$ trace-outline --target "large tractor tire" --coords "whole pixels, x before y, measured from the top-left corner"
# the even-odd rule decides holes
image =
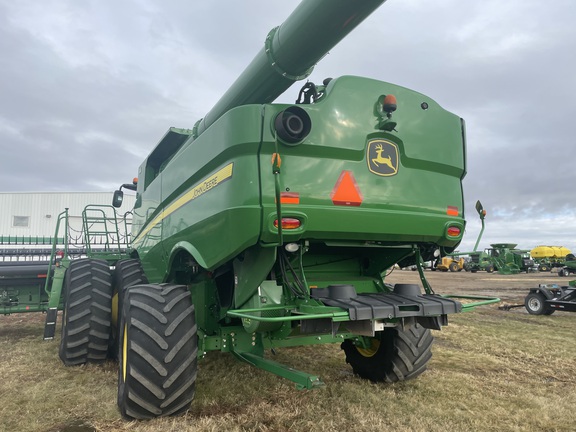
[[[195,395],[195,384],[197,372],[197,328],[195,320],[195,311],[188,288],[182,285],[166,284],[148,284],[146,285],[134,285],[125,291],[123,308],[120,323],[119,379],[118,386],[118,406],[122,416],[128,419],[147,419],[156,417],[182,414],[188,409]]]
[[[362,378],[377,382],[391,383],[411,379],[416,377],[426,370],[427,365],[432,356],[431,349],[433,338],[430,330],[416,324],[403,330],[399,327],[391,328],[386,328],[383,332],[379,332],[376,337],[370,338],[371,346],[365,349],[357,346],[350,340],[345,340],[341,346],[346,356],[346,362],[350,364],[354,372]]]
[[[485,271],[488,273],[493,273],[495,270],[494,266],[492,264],[488,264],[490,265],[487,265]]]
[[[549,315],[554,314],[555,310],[545,303],[546,298],[543,294],[539,293],[531,293],[526,296],[525,301],[525,307],[529,314],[538,315]]]
[[[451,262],[449,266],[449,270],[452,272],[456,272],[460,270],[458,263],[455,262]]]
[[[103,260],[86,258],[72,261],[65,274],[64,283],[64,308],[59,355],[64,364],[68,366],[102,362],[106,360],[109,345],[111,322],[112,287],[110,270],[107,262]]]
[[[136,259],[128,259],[118,261],[112,274],[112,284],[114,295],[112,303],[112,325],[113,329],[109,353],[109,357],[113,359],[118,359],[119,342],[120,334],[119,328],[120,314],[123,309],[124,295],[126,289],[133,285],[148,284],[148,279],[143,270],[140,260]]]

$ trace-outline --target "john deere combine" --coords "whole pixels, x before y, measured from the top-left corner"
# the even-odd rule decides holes
[[[307,78],[316,63],[385,0],[304,0],[281,26],[270,31],[260,52],[212,110],[191,129],[170,128],[139,168],[137,183],[124,185],[115,193],[114,204],[120,207],[124,188],[137,190],[136,206],[133,210],[132,243],[126,258],[111,263],[93,258],[70,261],[64,283],[66,298],[60,355],[67,365],[101,360],[111,320],[113,331],[108,343],[119,358],[118,406],[124,417],[140,419],[186,412],[194,396],[198,360],[211,351],[230,352],[239,359],[294,381],[302,389],[321,385],[320,378],[279,364],[265,355],[268,350],[311,344],[340,343],[347,361],[358,375],[374,382],[392,382],[414,378],[427,369],[433,338],[430,331],[448,323],[447,315],[464,310],[459,301],[436,294],[425,280],[420,263],[453,251],[462,238],[465,227],[462,182],[466,172],[464,121],[423,94],[378,80],[348,76],[303,85],[294,104],[271,103],[295,82]],[[384,283],[385,273],[394,265],[418,265],[422,285]],[[477,301],[466,308],[489,302]]]

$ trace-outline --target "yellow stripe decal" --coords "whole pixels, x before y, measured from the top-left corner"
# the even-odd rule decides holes
[[[233,163],[230,164],[221,169],[209,177],[203,180],[184,194],[165,209],[151,221],[147,227],[143,230],[133,242],[135,244],[141,241],[145,235],[164,219],[183,206],[213,189],[221,183],[232,177],[233,167]]]

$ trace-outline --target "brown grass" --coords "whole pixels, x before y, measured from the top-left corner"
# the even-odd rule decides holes
[[[449,326],[435,334],[434,355],[427,372],[416,380],[392,385],[376,385],[355,377],[338,346],[313,346],[279,350],[275,360],[321,376],[326,385],[318,390],[298,391],[290,382],[237,361],[227,354],[211,353],[200,362],[196,399],[186,416],[142,422],[127,422],[121,419],[116,408],[116,364],[112,362],[99,366],[68,368],[61,364],[57,355],[59,341],[42,342],[43,314],[23,314],[0,318],[0,431],[151,431],[372,431],[377,430],[406,431],[571,431],[576,428],[576,411],[572,408],[576,397],[576,342],[574,338],[575,313],[557,313],[551,316],[529,316],[523,308],[507,312],[498,310],[496,306],[485,306],[473,312],[451,317]]]

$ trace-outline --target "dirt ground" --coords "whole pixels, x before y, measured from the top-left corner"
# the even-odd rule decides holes
[[[496,272],[492,273],[480,272],[472,273],[463,271],[457,272],[446,272],[425,270],[425,276],[433,290],[439,294],[478,295],[484,296],[499,297],[503,304],[517,304],[522,303],[530,288],[534,288],[541,284],[557,284],[564,287],[572,278],[561,277],[555,272],[545,272],[523,273],[511,275],[503,275]],[[415,283],[421,285],[418,271],[396,269],[386,277],[386,282],[391,284],[400,283]]]

